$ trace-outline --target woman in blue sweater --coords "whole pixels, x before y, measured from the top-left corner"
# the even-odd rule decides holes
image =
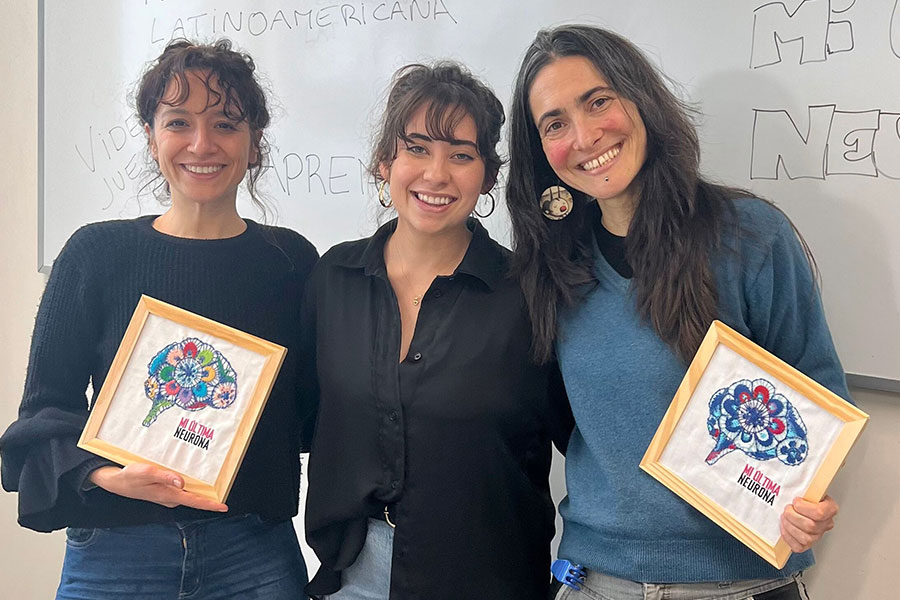
[[[810,547],[832,526],[838,505],[828,496],[819,504],[796,499],[781,516],[781,532],[795,554],[779,571],[638,469],[638,464],[711,320],[719,319],[842,396],[848,397],[842,370],[826,324],[807,249],[782,211],[744,192],[709,183],[699,176],[699,142],[687,108],[668,89],[659,73],[633,44],[613,33],[593,27],[570,25],[540,32],[527,51],[517,78],[511,111],[509,204],[514,232],[517,274],[522,280],[533,326],[535,354],[543,361],[557,353],[576,421],[566,460],[568,496],[560,506],[565,525],[559,556],[587,567],[583,591],[565,588],[558,598],[764,598],[768,600],[799,598],[799,572],[814,563]]]

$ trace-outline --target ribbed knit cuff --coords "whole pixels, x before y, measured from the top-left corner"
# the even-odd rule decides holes
[[[72,484],[83,502],[87,501],[88,497],[86,493],[98,487],[92,482],[89,479],[90,474],[97,469],[106,466],[121,466],[103,457],[94,457],[84,462],[77,468],[72,470],[69,475]]]

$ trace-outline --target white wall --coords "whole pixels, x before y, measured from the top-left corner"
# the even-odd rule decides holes
[[[0,373],[0,428],[4,429],[15,417],[23,386],[32,325],[45,278],[37,272],[37,11],[35,0],[0,0],[0,83],[0,136],[4,141],[0,156],[0,283]],[[16,526],[16,495],[0,493],[0,596],[26,600],[51,598],[56,586],[64,547],[64,537],[60,532],[43,536]]]
[[[15,418],[23,383],[32,324],[45,278],[37,272],[37,10],[35,1],[0,0],[0,88],[0,130],[4,147],[0,164],[0,293],[0,395],[0,430]],[[900,470],[894,461],[900,454],[900,395],[855,390],[854,395],[859,405],[872,416],[868,429],[830,490],[842,505],[837,528],[818,546],[819,565],[807,574],[811,597],[817,600],[844,600],[852,598],[891,599],[897,596],[893,582],[900,559],[900,510],[896,499],[900,496]],[[21,529],[16,524],[16,495],[0,492],[0,597],[26,600],[51,598],[57,585],[65,538],[58,532],[47,536]]]

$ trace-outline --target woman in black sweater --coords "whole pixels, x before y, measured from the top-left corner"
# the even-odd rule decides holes
[[[245,176],[252,199],[267,147],[263,133],[269,121],[265,95],[255,77],[253,60],[223,40],[213,45],[195,45],[185,41],[172,42],[146,72],[137,91],[137,111],[145,127],[151,155],[172,204],[163,215],[85,225],[72,236],[54,264],[36,319],[24,394],[18,418],[0,439],[3,488],[19,492],[19,524],[41,532],[67,527],[67,550],[57,598],[174,598],[182,594],[197,598],[298,598],[307,573],[290,519],[296,514],[299,485],[299,453],[315,407],[303,389],[308,362],[297,312],[308,275],[317,257],[311,244],[294,231],[260,225],[238,216],[235,192]],[[180,476],[146,463],[122,468],[76,447],[76,442],[101,387],[140,294],[146,294],[287,347],[289,351],[225,506],[185,491]],[[89,383],[94,391],[90,403],[84,394]]]

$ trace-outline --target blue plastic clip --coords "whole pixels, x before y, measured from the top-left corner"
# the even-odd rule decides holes
[[[580,590],[580,585],[584,582],[586,575],[583,565],[573,564],[569,560],[557,559],[552,563],[551,572],[556,580],[569,587],[576,590]]]

